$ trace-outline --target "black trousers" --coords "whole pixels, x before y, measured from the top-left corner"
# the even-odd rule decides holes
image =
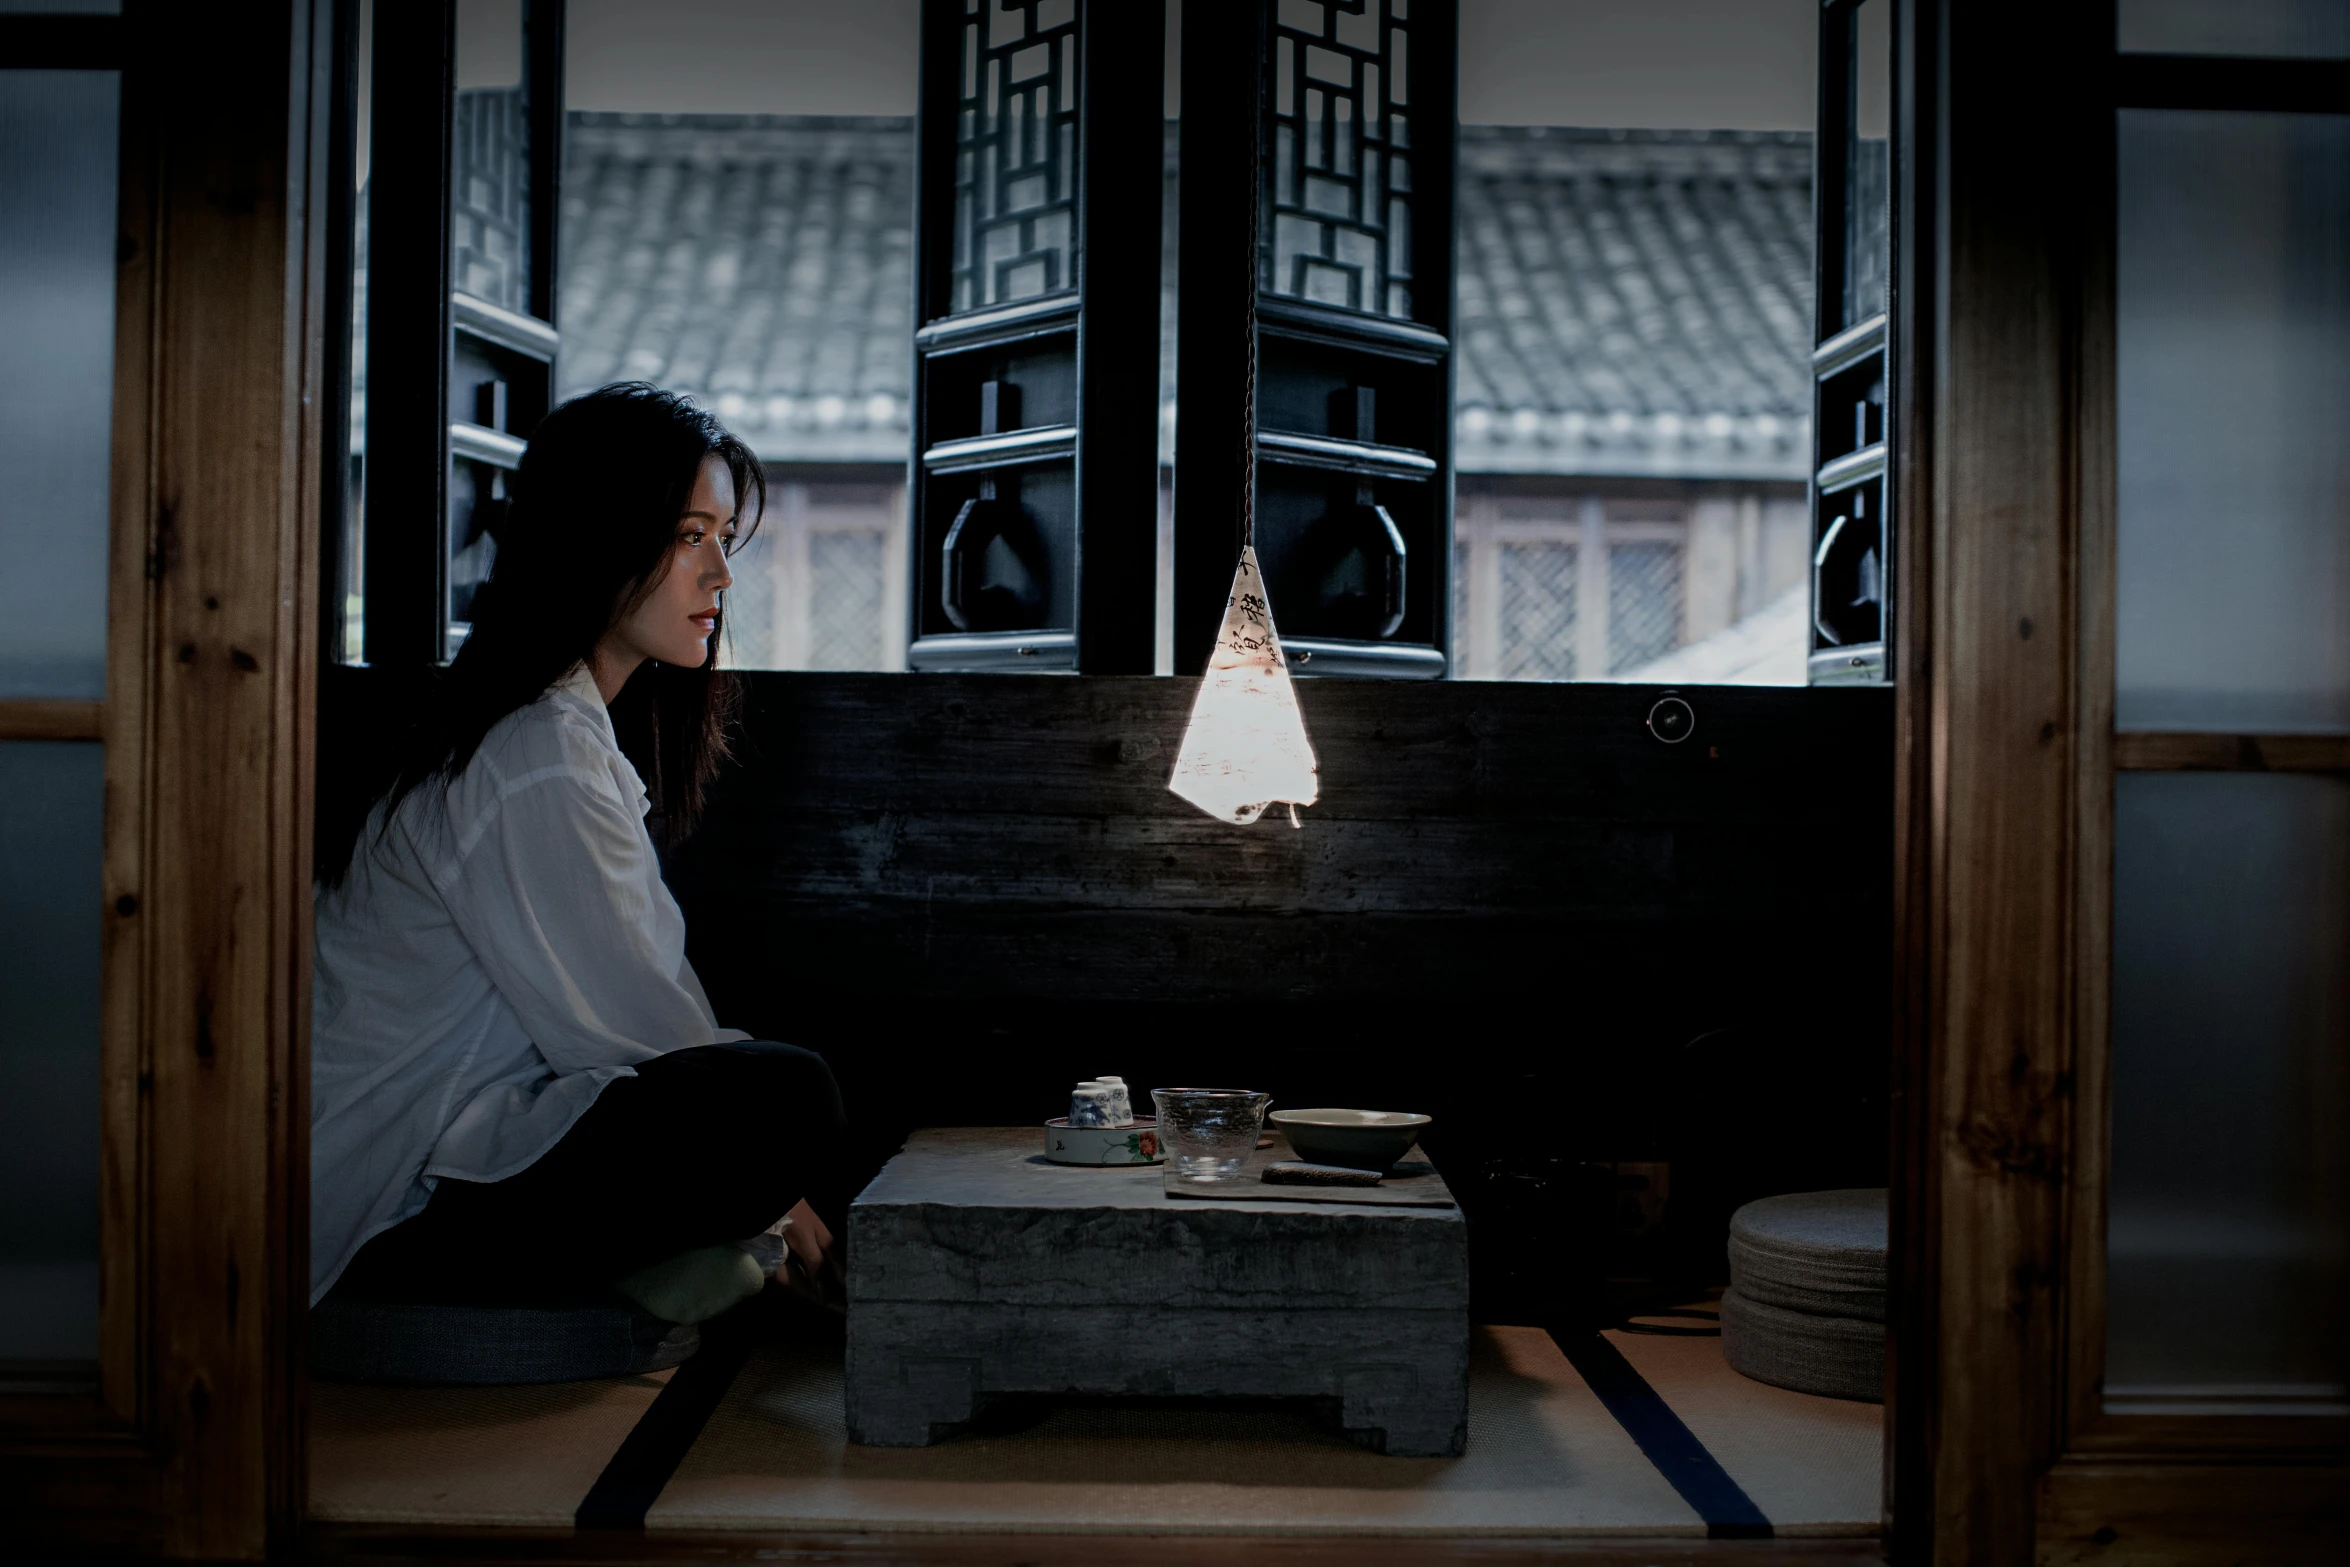
[[[617,1277],[682,1251],[759,1235],[804,1198],[840,1237],[851,1191],[844,1187],[842,1099],[828,1065],[812,1051],[771,1042],[741,1042],[678,1050],[639,1066],[636,1076],[611,1083],[557,1144],[529,1167],[494,1184],[442,1178],[425,1210],[369,1241],[352,1261],[338,1287],[363,1298],[454,1304],[541,1302],[592,1297]]]

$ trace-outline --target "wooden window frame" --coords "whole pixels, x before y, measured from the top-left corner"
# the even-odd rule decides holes
[[[2114,728],[2117,520],[2115,201],[2096,204],[2082,216],[2079,619],[2086,632],[2082,642],[2080,688],[2084,710],[2076,814],[2082,892],[2075,957],[2079,1046],[2062,1390],[2063,1453],[2046,1490],[2047,1524],[2062,1531],[2097,1509],[2083,1500],[2114,1492],[2142,1509],[2164,1502],[2155,1469],[2174,1480],[2185,1465],[2221,1472],[2219,1478],[2188,1482],[2221,1493],[2253,1458],[2282,1470],[2350,1461],[2350,1415],[2145,1413],[2113,1409],[2104,1395],[2107,1259],[2104,1245],[2110,1196],[2114,781],[2118,773],[2184,771],[2350,773],[2350,736],[2124,731]],[[2350,62],[2134,55],[2107,47],[2092,78],[2091,111],[2102,118],[2090,141],[2103,172],[2100,189],[2114,194],[2117,117],[2122,109],[2350,113]],[[2295,1489],[2286,1481],[2268,1505],[2290,1516]],[[2350,1489],[2350,1472],[2333,1466],[2328,1482]]]
[[[1186,120],[1180,198],[1180,268],[1187,320],[1178,340],[1179,429],[1174,460],[1177,503],[1173,529],[1173,668],[1179,675],[1205,668],[1228,599],[1242,541],[1243,451],[1255,451],[1254,482],[1263,493],[1268,474],[1322,471],[1326,483],[1343,470],[1317,459],[1265,455],[1283,435],[1309,434],[1323,449],[1356,445],[1339,431],[1285,431],[1267,420],[1265,388],[1274,384],[1267,346],[1333,354],[1351,384],[1383,387],[1377,428],[1395,430],[1396,381],[1438,388],[1441,403],[1418,447],[1365,443],[1352,453],[1353,471],[1369,477],[1398,452],[1425,474],[1428,515],[1421,557],[1407,562],[1407,628],[1389,640],[1317,635],[1302,614],[1283,619],[1280,560],[1267,548],[1273,618],[1295,667],[1307,674],[1441,680],[1452,669],[1453,417],[1457,346],[1453,278],[1458,18],[1455,0],[1436,0],[1413,11],[1409,113],[1413,137],[1411,288],[1415,303],[1411,319],[1316,304],[1262,287],[1263,257],[1274,248],[1273,200],[1264,193],[1278,137],[1265,126],[1276,103],[1278,0],[1247,0],[1216,15],[1226,28],[1186,25],[1181,46],[1186,100],[1214,106]],[[1254,339],[1241,329],[1254,313]]]
[[[2083,1560],[2114,1544],[2185,1560],[2239,1552],[2245,1531],[2296,1520],[2339,1531],[2340,1465],[2271,1448],[2157,1447],[2105,1451],[2076,1438],[2096,1216],[2077,1174],[2102,1158],[2102,890],[2109,886],[2111,770],[2117,762],[2286,757],[2283,739],[2114,738],[2111,727],[2111,215],[2082,191],[2111,190],[2111,14],[1899,0],[1896,47],[1895,489],[1907,543],[1895,590],[1897,1024],[1888,1493],[1891,1553],[1905,1561]],[[200,8],[132,0],[122,25],[125,89],[108,686],[97,727],[108,748],[105,1067],[108,1261],[104,1387],[93,1401],[1,1405],[0,1506],[20,1536],[196,1556],[256,1558],[301,1532],[307,1227],[309,856],[322,498],[342,477],[324,462],[334,290],[327,273],[332,90],[346,0],[231,0]],[[38,721],[87,734],[87,709]]]
[[[1158,314],[1163,133],[1159,110],[1165,26],[1161,0],[1076,0],[1077,98],[1071,278],[1065,287],[1031,299],[953,311],[957,133],[966,14],[962,0],[922,0],[914,207],[916,279],[910,386],[914,391],[906,508],[908,536],[907,668],[1148,676],[1154,662],[1158,493]],[[1074,417],[1055,453],[1034,466],[1068,469],[1074,514],[1068,623],[1027,631],[955,631],[930,613],[940,592],[939,550],[955,516],[931,490],[950,471],[1017,483],[1028,465],[995,456],[939,466],[977,425],[933,393],[935,370],[951,380],[956,359],[1011,352],[1049,337],[1072,342]]]
[[[530,118],[530,313],[515,313],[458,293],[455,287],[450,172],[455,150],[457,0],[379,0],[374,14],[369,252],[367,447],[365,490],[363,659],[369,665],[426,669],[452,658],[448,539],[455,465],[470,458],[511,469],[523,443],[508,433],[481,428],[451,393],[462,341],[510,352],[552,405],[563,110],[564,0],[523,0],[520,9]],[[335,289],[348,296],[354,192],[333,192]],[[344,355],[334,361],[344,369],[335,417],[347,449],[350,396]],[[346,142],[335,164],[347,169],[352,108],[337,111],[334,132]],[[338,56],[348,105],[356,50]],[[328,501],[339,523],[348,500],[340,489]],[[348,543],[340,525],[327,542],[331,553]],[[378,212],[398,214],[398,222],[374,222]],[[344,27],[358,27],[355,5]]]
[[[1855,54],[1860,7],[1871,0],[1821,0],[1818,24],[1819,83],[1814,151],[1814,344],[1811,355],[1811,476],[1808,487],[1814,560],[1810,609],[1805,630],[1807,678],[1814,684],[1877,684],[1891,678],[1900,549],[1893,465],[1899,461],[1895,422],[1888,414],[1879,440],[1829,459],[1821,456],[1831,415],[1841,417],[1848,405],[1830,388],[1844,385],[1873,362],[1886,402],[1891,402],[1901,236],[1888,211],[1885,309],[1847,326],[1842,317],[1850,261],[1849,224],[1854,201],[1845,154],[1854,143],[1860,63]],[[1829,496],[1877,496],[1880,570],[1884,579],[1876,639],[1855,643],[1829,643],[1819,628],[1821,573],[1818,554],[1830,545],[1821,521]],[[1887,167],[1889,207],[1901,171]],[[1873,0],[1890,11],[1898,0]],[[1834,84],[1849,83],[1850,97]]]

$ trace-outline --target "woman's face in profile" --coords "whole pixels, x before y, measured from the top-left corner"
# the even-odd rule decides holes
[[[606,637],[633,667],[635,660],[650,659],[681,668],[698,668],[704,663],[724,590],[732,584],[726,553],[737,533],[736,498],[731,473],[722,459],[714,456],[704,459],[664,566],[643,598]]]

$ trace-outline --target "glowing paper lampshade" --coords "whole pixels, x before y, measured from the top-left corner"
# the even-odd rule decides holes
[[[1274,801],[1311,806],[1318,796],[1317,767],[1269,609],[1253,547],[1243,548],[1223,622],[1181,745],[1169,789],[1209,814],[1239,824],[1253,823]]]

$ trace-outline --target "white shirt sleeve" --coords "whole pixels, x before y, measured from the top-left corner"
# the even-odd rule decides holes
[[[661,879],[649,835],[610,779],[558,764],[502,781],[496,801],[457,848],[457,862],[443,891],[454,922],[551,1067],[560,1075],[597,1068],[631,1067],[670,1051],[748,1036],[719,1028],[684,952],[685,921]]]

